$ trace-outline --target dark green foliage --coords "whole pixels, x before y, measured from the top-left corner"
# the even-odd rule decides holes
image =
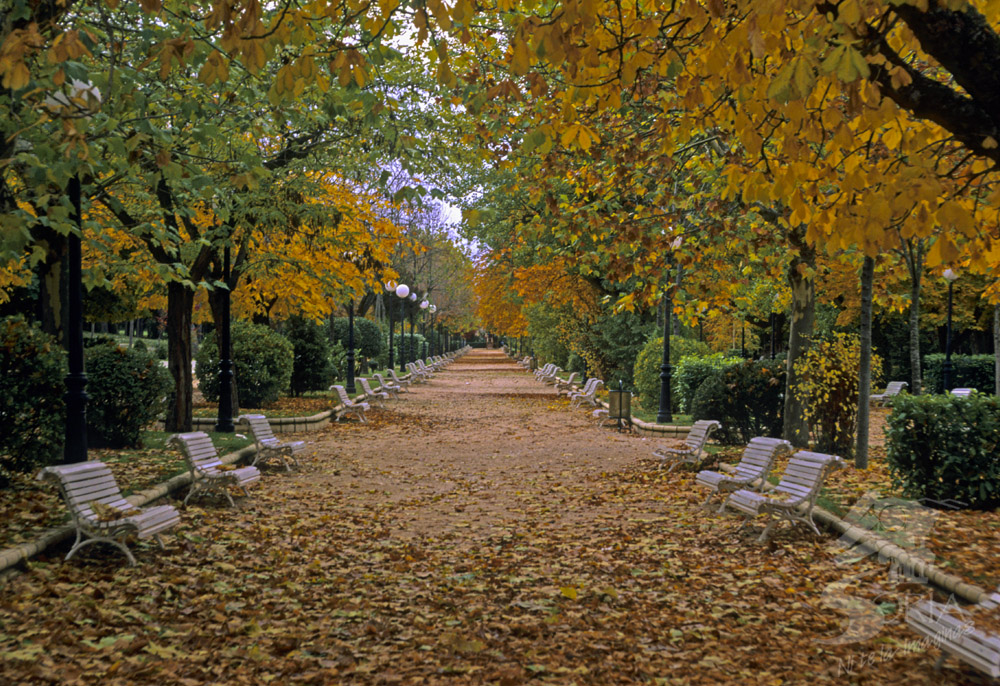
[[[727,367],[707,377],[694,394],[691,410],[692,420],[713,419],[722,422],[722,428],[713,434],[721,443],[733,445],[744,445],[757,436],[780,437],[782,429],[783,396],[786,373],[784,366],[778,361],[765,360],[761,361],[745,361]]]
[[[355,317],[354,322],[354,340],[356,356],[367,358],[378,358],[385,348],[386,337],[374,321],[365,318]],[[332,319],[332,341],[341,343],[346,350],[348,342],[349,319],[345,317]]]
[[[88,444],[94,447],[141,447],[140,433],[165,409],[165,398],[172,386],[172,380],[167,370],[154,358],[146,352],[138,349],[123,349],[112,343],[88,347],[86,351],[87,392],[89,396],[86,413],[88,433]]]
[[[287,320],[284,329],[284,334],[293,347],[293,368],[289,387],[293,396],[299,396],[306,391],[319,390],[326,390],[330,384],[334,373],[330,352],[330,345],[325,328],[300,316],[293,316]]]
[[[576,372],[583,374],[586,370],[586,361],[579,355],[575,353],[571,353],[568,358],[566,366],[566,370],[569,372]]]
[[[992,393],[995,389],[995,359],[993,355],[958,355],[952,354],[951,359],[952,365],[951,388],[974,388],[985,393]],[[946,355],[940,354],[931,354],[924,357],[924,388],[926,393],[943,393],[952,389],[943,389],[943,366]]]
[[[157,359],[164,360],[168,360],[168,346],[166,342],[162,341],[158,341],[155,346],[154,352]]]
[[[995,396],[976,394],[966,398],[944,395],[911,396],[903,393],[895,399],[886,430],[888,467],[894,483],[908,497],[939,500],[956,499],[974,508],[991,508],[1000,503],[1000,462],[997,458],[1000,440],[1000,401]]]
[[[704,379],[706,375],[700,376],[695,383],[689,379],[683,388],[679,382],[690,377],[679,373],[682,367],[681,362],[685,364],[692,359],[700,359],[699,355],[707,355],[709,348],[705,343],[692,339],[672,336],[670,344],[670,360],[673,367],[671,377],[671,412],[690,412],[690,401],[696,388]],[[648,409],[659,408],[660,379],[663,341],[663,337],[653,337],[648,340],[639,353],[635,363],[634,383],[643,407]]]
[[[241,406],[249,408],[259,408],[275,402],[283,391],[288,389],[292,373],[294,352],[292,344],[284,337],[265,326],[237,320],[232,322],[231,333],[234,362],[234,370]],[[208,401],[217,403],[219,395],[219,357],[215,331],[204,337],[196,356],[196,370],[201,392]]]
[[[0,487],[7,486],[12,474],[29,472],[37,468],[58,462],[61,458],[64,434],[65,409],[63,401],[65,369],[65,355],[52,337],[32,327],[20,316],[0,319],[0,429]]]
[[[400,344],[405,352],[405,362],[412,362],[418,358],[423,359],[423,351],[424,337],[417,333],[413,333],[412,342],[410,334],[406,332],[401,345],[401,338],[398,332],[394,338],[396,346],[395,356],[395,363],[398,365],[400,361]]]
[[[721,370],[743,363],[742,358],[725,356],[719,352],[711,355],[695,356],[686,356],[674,367],[673,374],[682,411],[690,414],[695,393],[709,376],[717,375]]]

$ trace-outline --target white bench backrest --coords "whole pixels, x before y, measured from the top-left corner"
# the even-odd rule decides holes
[[[367,379],[362,377],[359,381],[362,388],[367,395],[375,395],[375,391],[373,391]]]
[[[247,425],[248,429],[256,442],[261,443],[277,440],[269,423],[265,415],[255,414],[249,415],[241,415],[238,420]]]
[[[824,454],[807,451],[798,451],[790,460],[775,490],[790,496],[792,501],[805,502],[813,502],[818,495],[826,474],[830,468],[843,466],[843,460],[838,456]]]
[[[105,463],[98,461],[89,461],[80,463],[47,467],[40,472],[37,478],[52,480],[56,482],[74,518],[93,520],[94,516],[90,503],[94,501],[122,510],[133,509],[134,506],[124,499],[110,469]]]
[[[168,440],[168,444],[175,444],[180,447],[192,470],[214,472],[221,464],[221,460],[209,436],[203,432],[189,432],[191,433],[175,434]]]
[[[684,443],[693,449],[700,450],[707,440],[708,436],[716,429],[721,427],[720,422],[713,420],[699,420],[694,423],[684,441]]]
[[[342,404],[348,407],[354,405],[353,401],[349,397],[344,386],[340,385],[335,385],[330,388],[334,389],[340,399]]]
[[[766,476],[771,470],[778,455],[792,451],[792,443],[782,439],[762,437],[754,437],[745,449],[740,461],[735,468],[735,476],[742,480],[751,481]]]

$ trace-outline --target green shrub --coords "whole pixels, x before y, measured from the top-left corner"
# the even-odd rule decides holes
[[[1000,401],[996,397],[977,393],[965,398],[943,395],[912,396],[905,394],[896,397],[886,430],[888,468],[894,484],[908,497],[941,500],[955,499],[975,508],[991,508],[1000,503],[1000,462],[997,458],[1000,439]]]
[[[706,379],[732,366],[741,364],[744,360],[739,357],[729,357],[719,353],[700,356],[686,356],[682,358],[672,373],[676,380],[677,395],[683,412],[690,413],[695,394]]]
[[[414,332],[412,343],[410,334],[407,332],[403,338],[402,346],[405,351],[405,358],[406,362],[413,362],[418,357],[422,358],[423,345],[425,338],[421,335]],[[399,362],[401,335],[397,333],[395,337],[396,349],[395,353],[396,355],[395,361],[398,366]]]
[[[857,335],[838,333],[826,340],[815,341],[796,363],[796,372],[799,382],[793,390],[804,404],[805,418],[810,427],[813,441],[820,452],[849,456],[853,455],[858,403],[858,382],[860,371],[860,342]],[[872,354],[872,383],[878,385],[877,371],[882,369],[881,357]]]
[[[722,428],[712,435],[723,444],[744,445],[757,436],[780,437],[782,430],[782,418],[786,372],[780,361],[763,360],[759,361],[741,361],[709,374],[696,391],[691,404],[692,420],[713,419],[722,422]]]
[[[288,389],[292,373],[294,352],[292,344],[284,337],[265,326],[258,325],[240,320],[232,321],[231,332],[234,362],[234,370],[241,405],[249,408],[264,407],[276,401],[282,392]],[[219,357],[215,331],[206,336],[199,348],[196,358],[197,363],[196,370],[202,395],[210,402],[217,402],[219,395]]]
[[[951,355],[952,371],[950,384],[951,388],[965,387],[974,388],[982,392],[991,393],[995,390],[995,359],[993,355]],[[943,366],[945,358],[945,354],[931,354],[924,357],[923,381],[925,392],[934,393],[943,393],[952,389],[943,389]]]
[[[330,347],[330,357],[331,365],[335,379],[340,380],[346,379],[347,365],[347,353],[346,348],[339,342],[337,342]]]
[[[114,448],[141,447],[140,433],[165,409],[165,399],[172,387],[172,381],[168,371],[155,358],[141,350],[120,348],[113,342],[89,347],[86,351],[87,392],[89,396],[86,413],[89,446]]]
[[[290,391],[293,396],[299,396],[306,391],[319,390],[326,390],[330,384],[334,374],[334,370],[331,359],[331,347],[324,327],[299,316],[293,316],[287,320],[284,330],[285,336],[293,346],[293,366],[290,384]]]
[[[12,474],[32,472],[35,468],[55,463],[61,459],[64,435],[65,411],[63,396],[65,392],[64,379],[66,373],[64,352],[52,337],[31,326],[20,316],[0,319],[0,425],[3,429],[0,433],[0,488],[8,485]]]
[[[386,336],[375,322],[366,318],[355,317],[354,322],[354,341],[357,356],[371,359],[378,358],[386,347]],[[345,349],[348,343],[349,325],[349,319],[345,317],[331,319],[332,331],[331,338],[333,342],[340,342]]]
[[[168,360],[168,346],[166,342],[161,341],[156,343],[154,351],[155,356],[160,360]]]
[[[650,409],[658,407],[659,399],[663,337],[652,337],[647,341],[638,354],[633,371],[634,384],[643,408]],[[683,404],[684,411],[689,411],[690,395],[686,405],[682,403],[678,385],[678,363],[687,355],[707,354],[709,350],[707,344],[693,339],[672,336],[670,344],[670,358],[673,368],[671,389],[672,411],[680,411]]]

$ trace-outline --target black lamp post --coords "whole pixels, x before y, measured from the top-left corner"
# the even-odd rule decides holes
[[[951,347],[952,337],[952,314],[953,292],[953,282],[958,278],[958,274],[949,268],[944,271],[943,276],[948,282],[948,301],[947,314],[946,337],[946,355],[942,370],[943,392],[948,393],[951,387],[952,379]]]
[[[355,351],[354,328],[354,304],[352,299],[348,305],[348,317],[349,321],[348,342],[348,346],[346,356],[347,371],[345,389],[347,393],[352,394],[356,393],[355,380]]]
[[[387,305],[386,309],[389,321],[389,335],[388,339],[389,345],[389,353],[388,368],[391,369],[394,367],[394,323],[392,315],[392,307],[391,302]],[[385,290],[390,294],[394,292],[396,287],[395,282],[390,281],[385,284]]]
[[[405,372],[406,357],[405,346],[405,307],[407,296],[410,295],[410,288],[405,284],[400,284],[396,289],[396,294],[400,299],[400,332],[399,355],[400,359],[399,368],[400,372]]]
[[[418,355],[415,344],[414,327],[414,307],[411,306],[409,319],[410,327],[410,331],[408,348],[408,352],[411,357],[411,361],[416,362]],[[410,301],[415,303],[417,299],[417,296],[415,292],[411,292],[409,298]]]
[[[67,239],[68,278],[67,287],[67,316],[66,344],[68,355],[68,373],[65,378],[66,390],[64,397],[66,408],[66,419],[64,429],[64,459],[66,463],[84,462],[88,459],[87,448],[86,406],[88,400],[83,345],[82,260],[82,189],[79,175],[75,174],[69,179],[66,189],[72,208],[70,219],[77,229],[75,233],[70,233]],[[102,97],[98,89],[92,84],[73,80],[71,85],[72,95],[68,96],[62,91],[54,92],[45,98],[45,105],[55,116],[65,119],[81,118],[87,119],[100,108]]]
[[[72,220],[78,231],[68,236],[68,327],[67,331],[68,367],[69,372],[65,379],[67,389],[64,397],[66,408],[64,459],[66,463],[87,462],[86,406],[88,398],[86,391],[87,379],[84,366],[82,296],[82,216],[81,183],[78,175],[74,175],[68,183],[67,191],[72,207]]]
[[[219,400],[217,421],[215,427],[215,431],[230,433],[235,431],[232,416],[233,411],[232,396],[233,362],[230,355],[231,351],[231,323],[230,319],[231,305],[231,294],[228,288],[230,280],[230,246],[224,246],[223,268],[223,279],[227,287],[222,297],[222,319],[219,334],[220,361],[219,368]]]
[[[659,425],[672,421],[671,402],[671,376],[672,368],[669,361],[670,326],[672,311],[672,299],[668,289],[664,293],[664,319],[662,363],[661,361],[659,404],[656,421]]]

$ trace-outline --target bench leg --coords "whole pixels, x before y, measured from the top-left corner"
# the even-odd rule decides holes
[[[948,655],[947,651],[941,649],[941,653],[935,662],[934,667],[935,671],[940,671],[943,666],[946,659],[947,659]]]
[[[136,566],[137,563],[129,548],[122,543],[114,539],[101,537],[102,538],[91,538],[75,545],[66,556],[65,560],[69,560],[77,552],[85,546],[102,542],[110,544],[118,548],[124,553],[128,560],[130,566]]]

